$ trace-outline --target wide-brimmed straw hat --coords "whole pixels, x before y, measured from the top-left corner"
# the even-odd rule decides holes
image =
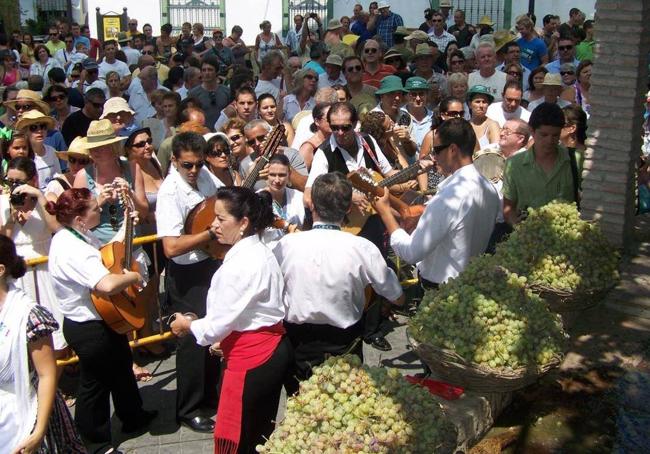
[[[31,110],[26,112],[25,112],[17,122],[16,127],[17,130],[23,130],[29,128],[29,126],[37,124],[46,124],[48,129],[53,129],[56,124],[55,120],[51,117],[44,114],[38,110]]]
[[[50,107],[42,98],[37,92],[31,90],[25,89],[20,89],[15,100],[8,100],[4,102],[4,105],[9,107],[15,111],[15,104],[18,102],[31,102],[36,106],[37,110],[41,111],[44,115],[48,115],[50,112]]]
[[[100,119],[104,119],[108,115],[113,113],[126,112],[130,113],[131,115],[135,115],[135,113],[129,106],[127,102],[124,98],[120,97],[112,97],[105,101],[102,116],[101,114]]]
[[[128,139],[125,137],[119,137],[115,135],[115,132],[109,119],[101,119],[103,120],[92,121],[89,126],[87,132],[86,137],[81,138],[80,147],[87,149],[91,149],[119,142]]]
[[[74,155],[83,156],[90,159],[90,155],[88,150],[82,147],[82,137],[76,137],[71,143],[68,147],[68,151],[56,151],[56,156],[65,161],[68,161],[68,155],[70,154]]]

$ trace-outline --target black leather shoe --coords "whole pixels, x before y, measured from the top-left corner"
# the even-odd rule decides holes
[[[388,351],[392,350],[392,347],[388,340],[383,336],[377,336],[373,338],[372,338],[370,343],[372,347],[378,350],[383,351]]]
[[[183,417],[178,418],[178,422],[196,432],[210,433],[214,431],[215,424],[214,421],[209,418],[201,416],[197,416],[193,418],[189,418]]]
[[[156,418],[158,414],[158,410],[153,410],[149,411],[143,410],[139,417],[132,423],[124,423],[122,427],[122,431],[126,433],[135,432],[142,430],[149,426],[150,423]]]

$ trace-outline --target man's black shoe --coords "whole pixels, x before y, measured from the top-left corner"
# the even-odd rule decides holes
[[[144,429],[156,418],[158,414],[158,410],[153,410],[149,411],[143,410],[138,418],[132,423],[124,423],[122,427],[122,431],[126,433],[136,432]]]
[[[192,430],[196,432],[200,432],[209,433],[214,431],[215,423],[209,418],[202,416],[197,416],[193,418],[188,418],[184,417],[178,418],[178,422],[182,425],[184,425]]]
[[[373,338],[372,338],[370,343],[372,347],[373,347],[378,350],[383,351],[388,351],[392,350],[392,347],[388,340],[383,336],[377,336]]]

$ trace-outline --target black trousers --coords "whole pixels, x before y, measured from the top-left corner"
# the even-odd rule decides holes
[[[501,223],[496,223],[493,231],[490,238],[486,251],[487,254],[495,254],[495,249],[497,244],[505,240],[508,235],[512,233],[513,229],[511,225],[505,222]]]
[[[238,454],[256,454],[255,446],[264,443],[274,430],[274,422],[277,414],[282,387],[293,360],[293,354],[290,342],[285,335],[269,359],[264,363],[246,373],[242,397],[242,416],[240,440]],[[230,396],[220,396],[220,401],[230,398]],[[223,373],[228,374],[227,370]]]
[[[178,340],[176,355],[177,390],[177,417],[192,418],[201,415],[200,410],[206,408],[215,409],[218,402],[217,385],[219,377],[219,361],[209,354],[208,347],[203,347],[197,344],[194,336],[190,334]],[[221,261],[208,259],[198,263],[187,265],[178,265],[172,260],[168,261],[166,276],[166,287],[170,305],[172,310],[183,313],[188,312],[194,312],[200,319],[206,315],[206,298],[212,276],[220,266]]]
[[[111,446],[110,407],[109,397],[112,396],[116,414],[124,424],[136,424],[142,414],[142,401],[132,369],[132,357],[127,337],[116,333],[102,321],[77,322],[64,318],[63,333],[68,343],[79,357],[80,371],[80,379],[76,401],[75,422],[83,439],[91,448],[90,452],[103,452]]]
[[[364,324],[362,320],[345,329],[328,325],[312,324],[308,323],[302,324],[296,324],[285,322],[285,330],[293,348],[294,358],[293,366],[285,383],[286,395],[291,395],[298,391],[299,381],[308,379],[312,373],[312,368],[321,364],[330,356],[338,356],[348,353],[356,355],[363,361],[363,344],[361,340],[364,328]]]

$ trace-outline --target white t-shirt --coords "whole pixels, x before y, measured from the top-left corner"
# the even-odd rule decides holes
[[[255,88],[255,93],[257,97],[265,93],[270,93],[275,99],[278,104],[280,101],[279,95],[281,90],[281,79],[277,78],[275,80],[269,81],[259,79],[257,84]]]
[[[476,85],[483,85],[490,89],[491,94],[494,96],[494,101],[501,101],[503,90],[507,80],[506,74],[500,71],[496,71],[493,75],[487,78],[482,77],[479,71],[476,71],[469,74],[468,83],[468,87],[470,88]]]
[[[490,105],[487,110],[487,117],[497,122],[502,129],[507,120],[516,119],[520,119],[528,123],[530,116],[530,111],[520,106],[513,113],[504,111],[502,106],[504,102],[495,102]]]
[[[99,79],[105,79],[106,74],[111,71],[115,71],[119,74],[120,78],[132,75],[128,68],[127,64],[119,60],[115,60],[115,62],[111,64],[107,63],[105,59],[99,64]]]
[[[54,148],[48,145],[43,144],[45,152],[43,156],[35,154],[34,161],[38,175],[39,185],[40,190],[44,191],[49,183],[56,174],[61,173],[61,167]]]

